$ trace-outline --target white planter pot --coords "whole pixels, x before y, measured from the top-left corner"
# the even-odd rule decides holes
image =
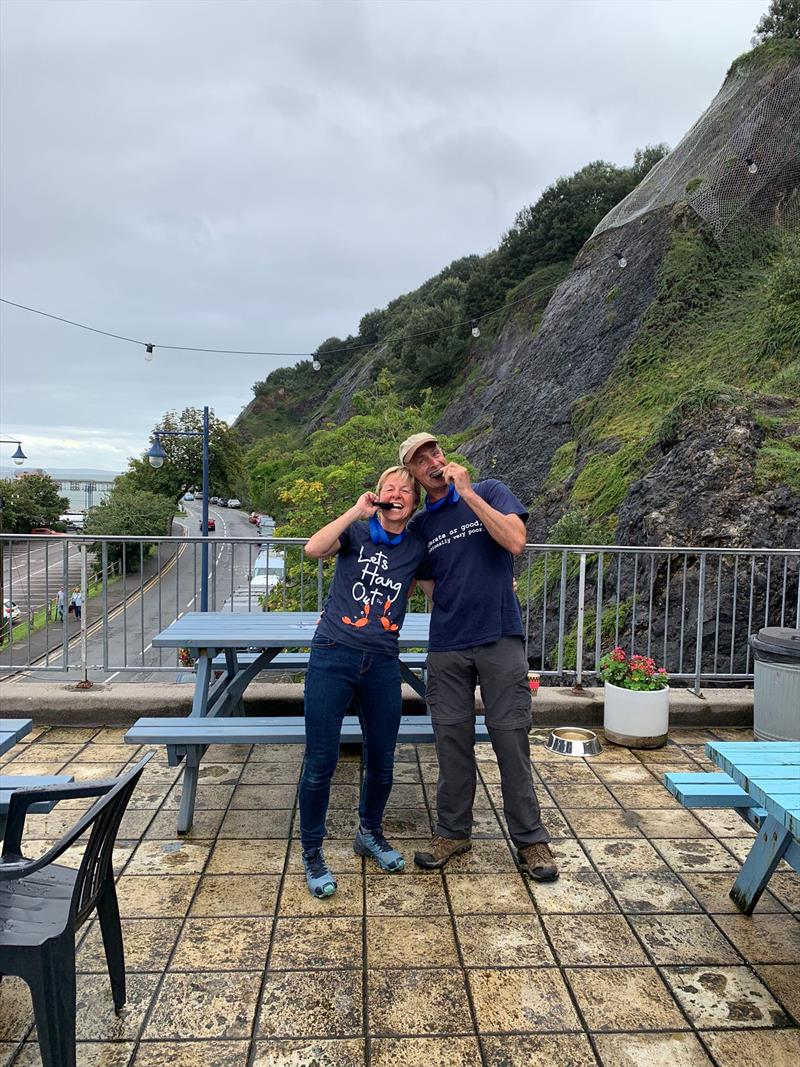
[[[658,748],[666,743],[669,724],[669,686],[653,691],[637,691],[625,689],[606,682],[604,688],[604,729],[607,740],[615,744],[635,748]]]

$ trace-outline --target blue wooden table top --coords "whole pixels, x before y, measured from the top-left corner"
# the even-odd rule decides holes
[[[174,622],[153,639],[153,647],[191,648],[303,648],[309,646],[320,616],[318,612],[264,612],[242,613],[214,612],[188,613]],[[429,632],[430,614],[408,613],[398,636],[400,648],[427,647]]]
[[[55,785],[63,785],[71,783],[75,780],[72,775],[36,775],[32,776],[16,775],[0,775],[0,816],[7,814],[12,794],[14,790]],[[48,813],[53,810],[57,801],[43,800],[35,803],[27,809],[32,813]]]
[[[705,747],[706,754],[761,806],[796,838],[800,839],[800,742],[708,742]]]
[[[4,753],[14,746],[19,740],[30,732],[32,728],[32,719],[4,719],[0,721],[0,754]]]

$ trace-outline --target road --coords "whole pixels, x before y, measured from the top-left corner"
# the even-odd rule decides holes
[[[27,619],[33,612],[54,601],[60,588],[71,589],[80,584],[80,559],[78,546],[73,542],[68,543],[66,538],[56,536],[46,537],[42,536],[33,540],[12,542],[11,547],[6,544],[3,554],[4,597],[13,601],[20,608],[22,620]]]
[[[170,544],[160,545],[156,556],[157,570],[148,580],[140,574],[125,575],[123,603],[109,611],[108,628],[102,626],[103,602],[101,597],[88,601],[89,634],[87,662],[92,666],[87,675],[94,682],[174,681],[178,674],[174,651],[152,649],[152,637],[175,619],[190,611],[200,609],[201,543],[188,540],[175,551]],[[209,552],[209,582],[211,610],[226,610],[235,597],[237,610],[258,610],[257,598],[249,595],[248,579],[258,552],[257,534],[245,513],[216,507],[209,510],[217,522]],[[80,680],[80,639],[72,636],[69,645],[69,671],[49,676],[36,671],[19,674],[7,684],[52,677],[67,680]],[[200,503],[187,503],[187,519],[175,521],[174,533],[195,537],[199,536]],[[60,646],[47,657],[47,667],[60,668],[63,662],[63,650]],[[213,543],[227,537],[253,538],[252,544],[229,545]],[[53,626],[51,648],[61,640],[61,626]],[[126,664],[143,668],[132,672],[119,669]],[[160,667],[172,668],[166,671],[153,670]]]

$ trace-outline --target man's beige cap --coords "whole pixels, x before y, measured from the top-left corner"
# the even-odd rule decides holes
[[[431,434],[426,432],[413,434],[400,445],[399,454],[400,463],[404,465],[408,463],[413,457],[414,454],[423,444],[430,443],[438,444],[437,438]]]

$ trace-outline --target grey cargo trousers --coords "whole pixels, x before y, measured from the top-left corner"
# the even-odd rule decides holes
[[[427,662],[428,676],[426,697],[430,711],[439,766],[436,834],[449,839],[470,838],[472,830],[472,813],[477,781],[475,753],[475,686],[479,684],[485,708],[485,720],[500,772],[504,812],[511,840],[519,847],[538,842],[550,842],[550,836],[541,822],[540,809],[532,778],[528,732],[531,725],[531,703],[523,641],[521,637],[504,637],[494,643],[467,649],[429,653]]]

